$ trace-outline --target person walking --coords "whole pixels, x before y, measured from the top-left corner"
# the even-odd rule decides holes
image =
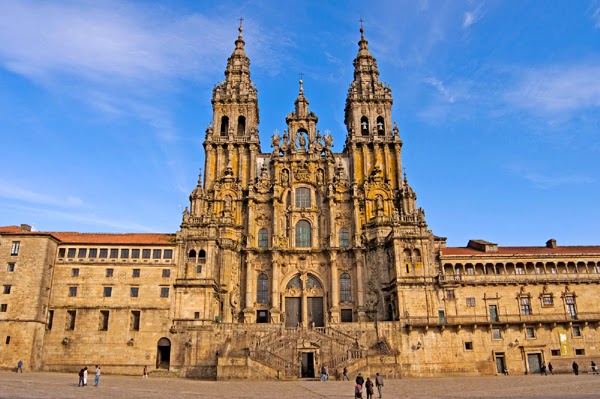
[[[573,371],[575,375],[578,375],[579,373],[579,368],[578,364],[574,361],[573,360],[572,367]]]
[[[361,386],[361,389],[364,383],[364,379],[360,372],[359,372],[356,378],[355,382]]]
[[[599,374],[597,368],[597,367],[594,361],[591,361],[591,368],[592,374],[598,375]]]
[[[547,369],[545,364],[543,362],[540,369],[540,374],[543,376],[547,376]]]
[[[96,365],[95,373],[95,377],[94,386],[98,386],[99,384],[100,377],[101,373],[101,370],[99,365]]]
[[[84,385],[84,368],[83,368],[79,371],[78,375],[79,379],[78,386],[79,387]]]
[[[20,373],[18,372],[22,373],[23,372],[22,368],[23,364],[22,360],[19,360],[17,364],[17,371],[15,372]]]
[[[383,377],[378,373],[376,373],[375,384],[378,390],[379,398],[383,398],[382,397]]]
[[[86,365],[83,370],[83,385],[84,387],[87,386],[88,373],[88,369]]]
[[[325,377],[326,377],[325,381],[328,381],[329,379],[329,369],[327,365],[326,364],[324,368],[325,372]]]
[[[321,382],[326,381],[326,367],[324,366],[322,366],[321,371],[321,375],[320,380]]]
[[[372,399],[373,397],[374,390],[373,387],[373,383],[370,379],[369,377],[368,377],[365,384],[366,392],[366,399]]]
[[[147,379],[148,377],[147,367],[145,364],[143,371],[143,380],[144,378]]]
[[[343,372],[343,381],[344,379],[349,381],[348,373],[347,368],[348,367],[344,367]]]
[[[550,361],[548,364],[548,370],[551,375],[553,375],[553,367]]]

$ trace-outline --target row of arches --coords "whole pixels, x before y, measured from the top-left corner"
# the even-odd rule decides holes
[[[371,135],[370,134],[370,125],[369,120],[366,116],[362,116],[361,118],[360,125],[361,134],[365,136]],[[385,135],[385,124],[384,119],[382,116],[378,116],[376,120],[376,131],[378,135]]]
[[[600,274],[600,262],[589,262],[534,262],[480,263],[458,263],[454,264],[446,263],[443,267],[443,273],[447,275],[490,275],[515,274],[519,275],[524,274]]]
[[[246,119],[244,116],[240,115],[237,120],[237,130],[236,128],[237,135],[241,136],[245,135],[246,131]],[[221,120],[220,131],[220,136],[227,136],[229,132],[230,121],[228,116],[222,116]]]

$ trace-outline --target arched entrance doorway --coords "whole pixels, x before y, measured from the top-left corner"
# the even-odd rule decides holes
[[[163,337],[158,341],[157,348],[157,354],[156,369],[164,369],[168,370],[170,366],[170,359],[171,343],[168,338]]]
[[[292,277],[287,284],[284,292],[285,302],[284,301],[285,323],[286,327],[291,328],[302,326],[309,327],[324,327],[324,292],[323,287],[317,277],[309,273],[299,274]]]

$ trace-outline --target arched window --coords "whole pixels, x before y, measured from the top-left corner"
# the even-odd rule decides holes
[[[257,282],[257,302],[261,304],[269,304],[269,293],[268,276],[262,272],[258,277]]]
[[[221,136],[227,136],[229,128],[229,119],[227,116],[223,116],[221,120],[221,127],[220,132]]]
[[[246,130],[246,118],[243,116],[239,116],[238,119],[237,130],[237,134],[240,136],[244,135]]]
[[[312,274],[308,274],[307,277],[307,288],[322,288],[322,286],[318,279],[314,276]]]
[[[343,302],[351,302],[352,300],[351,283],[350,275],[347,273],[343,273],[340,277],[340,301]]]
[[[385,134],[385,130],[384,119],[382,116],[378,116],[380,117],[377,117],[377,131],[379,135],[383,135]]]
[[[311,202],[310,189],[306,188],[297,188],[295,192],[295,206],[298,208],[307,208],[311,207]]]
[[[296,225],[296,247],[311,247],[311,227],[309,222],[305,220],[300,220]]]
[[[200,250],[198,253],[198,261],[201,263],[205,263],[206,261],[206,252],[204,250]]]
[[[268,246],[268,239],[269,237],[267,228],[263,228],[259,230],[258,237],[258,247],[261,248],[267,248]]]
[[[344,227],[342,227],[339,231],[339,246],[342,247],[348,247],[349,245],[349,236],[348,229]]]
[[[369,125],[368,118],[365,116],[364,115],[361,119],[360,125],[361,127],[361,134],[364,135],[369,135]]]
[[[196,251],[193,249],[192,248],[189,252],[189,253],[188,257],[191,258],[195,259],[196,257]]]
[[[295,288],[302,289],[302,282],[299,275],[296,275],[290,280],[286,286],[286,289]]]

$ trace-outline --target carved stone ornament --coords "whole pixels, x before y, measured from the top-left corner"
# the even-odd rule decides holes
[[[308,163],[307,161],[298,161],[296,165],[293,170],[294,174],[294,178],[299,181],[310,181],[311,179],[311,174]]]
[[[258,226],[266,226],[270,225],[272,219],[264,213],[261,213],[256,216],[255,220]]]

